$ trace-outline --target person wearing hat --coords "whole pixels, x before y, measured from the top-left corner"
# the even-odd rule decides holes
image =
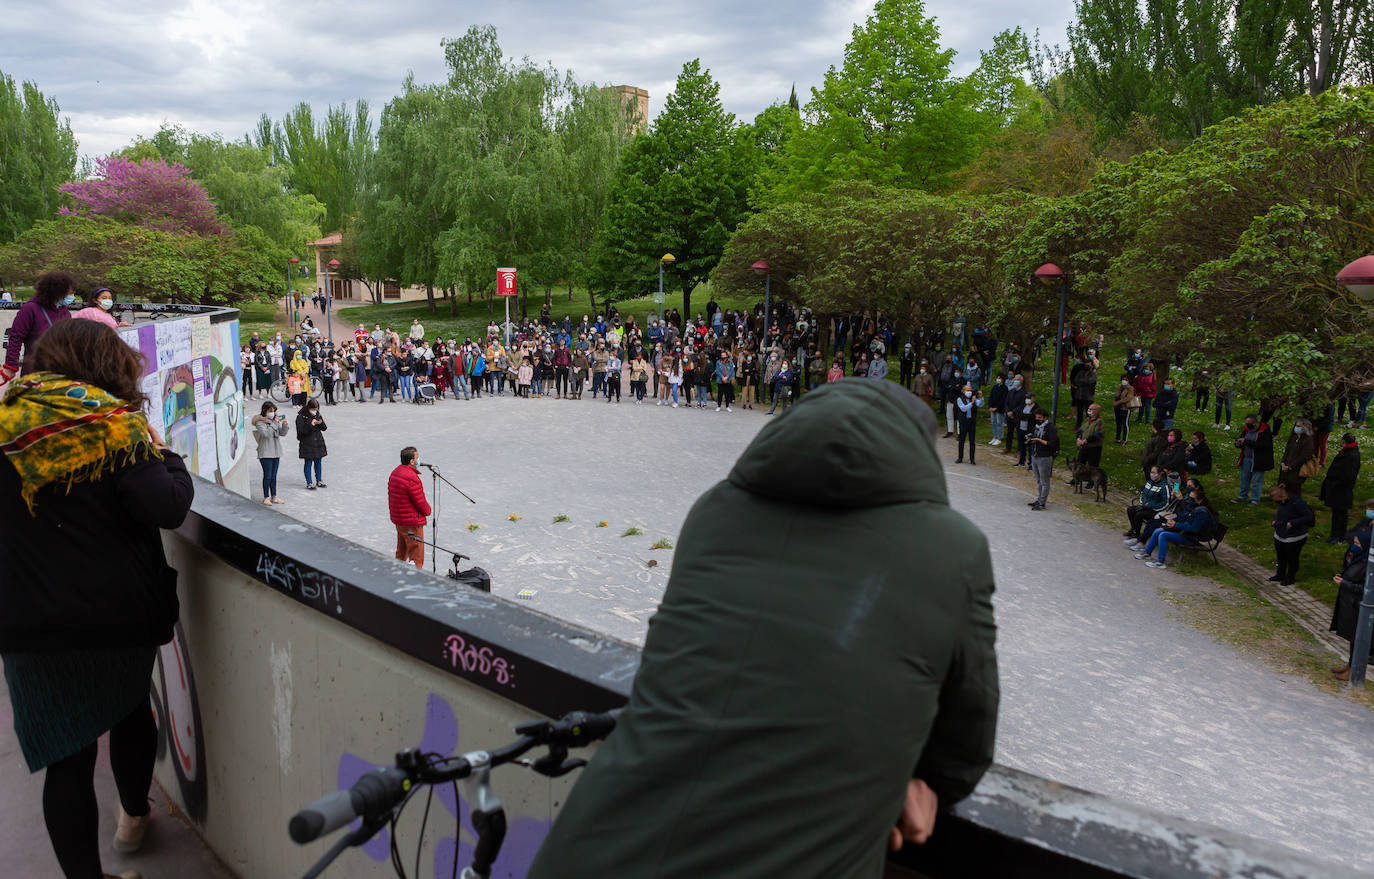
[[[908,342],[904,346],[903,350],[899,357],[899,379],[902,386],[908,390],[912,389],[916,360],[916,356],[912,344]]]

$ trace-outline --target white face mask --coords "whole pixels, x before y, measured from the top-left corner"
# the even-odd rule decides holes
[[[102,298],[97,302],[100,308],[107,311],[111,309],[113,304],[113,299]]]

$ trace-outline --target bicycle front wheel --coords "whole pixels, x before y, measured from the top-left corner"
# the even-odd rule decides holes
[[[272,400],[280,404],[288,402],[289,398],[285,381],[280,379],[272,383],[269,391],[269,395]]]

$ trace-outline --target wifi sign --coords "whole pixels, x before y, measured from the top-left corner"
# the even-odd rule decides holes
[[[504,296],[516,296],[516,268],[497,268],[497,295]]]

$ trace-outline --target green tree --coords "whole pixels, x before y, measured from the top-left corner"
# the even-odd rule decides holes
[[[706,281],[719,261],[729,236],[746,213],[746,197],[754,164],[751,145],[738,138],[734,117],[722,109],[717,84],[698,59],[686,63],[651,130],[629,144],[613,179],[604,222],[596,250],[593,282],[609,300],[643,295],[655,285],[660,256],[672,252],[677,261],[665,267],[665,279],[675,282],[684,295],[683,317],[691,317],[691,295],[696,286]]]
[[[324,229],[341,230],[358,211],[364,182],[376,144],[368,101],[359,99],[351,110],[346,104],[329,105],[324,119],[316,122],[311,105],[302,102],[274,125],[266,116],[261,118],[253,134],[255,146],[272,152],[276,162],[286,169],[289,184],[296,193],[312,196],[325,206]]]
[[[837,179],[927,189],[947,188],[954,172],[974,156],[987,124],[977,111],[978,91],[949,73],[955,52],[941,47],[935,18],[926,15],[922,0],[880,0],[867,21],[854,27],[840,70],[832,66],[806,106],[807,126],[789,142],[784,159],[763,183],[768,193],[759,203],[774,204],[795,198],[803,192],[821,192]]]
[[[77,162],[77,145],[68,121],[60,117],[60,109],[55,99],[45,97],[33,82],[17,85],[14,79],[0,72],[0,243],[12,241],[38,220],[53,217],[64,202],[58,187],[74,178]]]
[[[154,301],[232,304],[251,298],[263,298],[279,293],[280,266],[263,255],[271,250],[254,226],[226,235],[199,235],[191,232],[161,230],[134,223],[122,223],[102,218],[69,215],[38,222],[13,242],[0,248],[0,276],[33,280],[56,264],[73,274],[80,287],[109,286],[125,294]]]

